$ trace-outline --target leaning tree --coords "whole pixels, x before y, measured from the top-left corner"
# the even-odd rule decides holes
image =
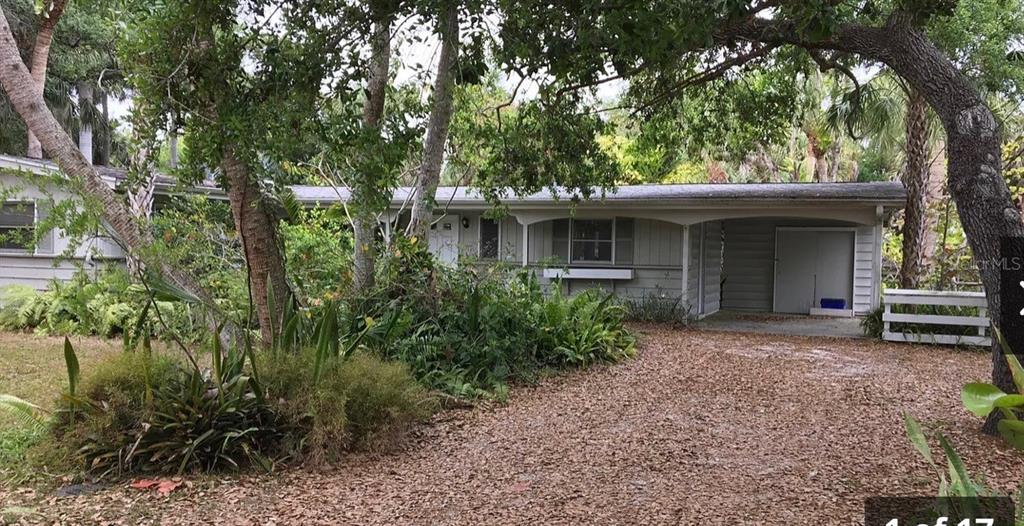
[[[46,105],[43,95],[19,53],[18,47],[11,32],[6,13],[0,10],[0,83],[12,106],[40,142],[42,147],[57,163],[69,179],[69,183],[100,210],[105,221],[131,254],[146,257],[153,242],[150,232],[142,227],[128,209],[123,201],[89,163]],[[211,304],[210,297],[192,276],[162,261],[150,258],[151,268],[161,273],[170,282]]]

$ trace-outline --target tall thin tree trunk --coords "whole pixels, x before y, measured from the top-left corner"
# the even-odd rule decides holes
[[[37,29],[36,37],[32,53],[30,70],[36,94],[42,99],[45,85],[49,54],[52,42],[53,33],[58,22],[63,13],[67,0],[54,0],[50,2],[44,2]],[[31,129],[27,129],[27,139],[26,156],[30,158],[42,158],[42,145]]]
[[[280,334],[280,315],[289,295],[284,264],[277,235],[277,226],[272,216],[264,205],[259,185],[252,178],[248,167],[236,154],[230,146],[225,146],[221,162],[221,166],[228,183],[228,196],[237,233],[240,237],[247,265],[249,284],[260,327],[261,345],[266,348],[273,344],[273,334]],[[276,310],[271,308],[270,299],[271,290]]]
[[[83,192],[100,204],[103,217],[113,232],[133,255],[145,255],[153,241],[148,231],[143,230],[121,200],[85,159],[71,138],[56,120],[47,107],[31,75],[22,60],[7,21],[6,15],[0,8],[0,83],[14,108],[39,140],[42,146],[69,178],[80,187]],[[212,304],[209,294],[189,275],[162,261],[154,261],[154,269],[158,269],[168,280],[203,300],[208,304]]]
[[[411,235],[426,238],[429,234],[429,226],[432,220],[435,200],[453,108],[453,96],[459,40],[458,4],[452,1],[439,19],[439,33],[442,42],[435,80],[432,103],[420,172],[416,188],[410,223],[407,232]]]
[[[842,146],[840,141],[836,140],[830,147],[828,153],[828,178],[829,182],[837,182],[840,168],[841,168]]]
[[[813,171],[815,182],[827,182],[828,174],[828,164],[825,155],[826,151],[815,148],[812,153],[813,153],[814,170]]]
[[[925,218],[924,235],[921,243],[922,265],[926,275],[930,273],[936,262],[939,249],[938,245],[939,235],[939,224],[942,213],[939,204],[949,201],[950,197],[946,188],[946,163],[944,158],[940,158],[935,152],[944,152],[944,144],[940,143],[931,145],[930,164],[928,170],[928,178],[925,188]]]
[[[178,148],[178,136],[175,130],[172,129],[168,131],[168,145],[169,155],[168,164],[171,169],[177,168],[179,159]]]
[[[354,186],[351,201],[355,204],[353,218],[354,248],[353,267],[353,291],[358,292],[366,292],[374,286],[374,281],[376,254],[376,233],[379,226],[375,210],[362,204],[372,201],[370,197],[377,189],[378,181],[370,174],[364,174],[363,180]],[[376,23],[371,40],[371,55],[366,96],[363,109],[362,123],[365,128],[379,133],[380,121],[384,113],[386,90],[389,80],[391,32],[391,16],[382,16]]]
[[[79,148],[88,163],[93,165],[93,122],[95,109],[92,85],[87,82],[82,82],[78,84],[79,121]]]
[[[905,164],[901,176],[903,183],[907,190],[907,204],[904,212],[902,248],[903,258],[900,269],[900,287],[913,289],[918,287],[924,270],[922,245],[925,238],[925,233],[927,206],[926,201],[929,164],[927,102],[918,90],[911,89],[908,94],[905,122]]]
[[[112,141],[112,130],[110,126],[109,113],[109,92],[101,87],[101,98],[102,134],[98,163],[102,165],[109,165],[110,161]]]

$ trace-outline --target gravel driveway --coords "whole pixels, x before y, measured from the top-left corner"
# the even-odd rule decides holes
[[[990,357],[982,353],[865,341],[674,330],[660,326],[640,326],[639,358],[621,365],[578,372],[517,389],[506,406],[443,413],[434,424],[420,429],[405,451],[384,455],[358,455],[326,471],[293,470],[271,476],[194,481],[168,499],[122,486],[87,496],[46,500],[35,505],[50,521],[185,524],[211,523],[242,524],[849,524],[859,522],[864,496],[879,494],[928,494],[936,488],[936,477],[906,442],[899,411],[910,410],[927,428],[943,430],[957,446],[971,470],[1005,491],[1024,478],[1024,458],[977,431],[979,421],[960,407],[958,391],[963,382],[987,377]]]

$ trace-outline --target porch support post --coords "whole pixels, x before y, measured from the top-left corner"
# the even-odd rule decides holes
[[[684,318],[689,316],[688,280],[689,274],[690,248],[690,225],[683,225],[682,240],[683,249],[682,250],[682,280],[680,305],[683,307],[683,314]]]
[[[872,309],[878,308],[881,300],[882,292],[882,249],[883,237],[884,209],[881,205],[877,205],[875,210],[876,220],[872,230],[873,242],[873,254],[872,261],[873,265],[872,274],[872,296],[870,305]]]
[[[529,225],[520,223],[522,230],[522,266],[527,268],[528,264],[529,249],[528,242],[528,231]]]

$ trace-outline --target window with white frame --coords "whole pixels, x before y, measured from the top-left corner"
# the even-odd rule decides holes
[[[31,201],[7,201],[0,204],[0,250],[28,251],[32,249],[34,244],[34,231],[36,215],[35,203]]]
[[[497,220],[482,217],[480,218],[479,239],[479,257],[482,259],[497,259],[499,254],[500,236],[500,226]]]

